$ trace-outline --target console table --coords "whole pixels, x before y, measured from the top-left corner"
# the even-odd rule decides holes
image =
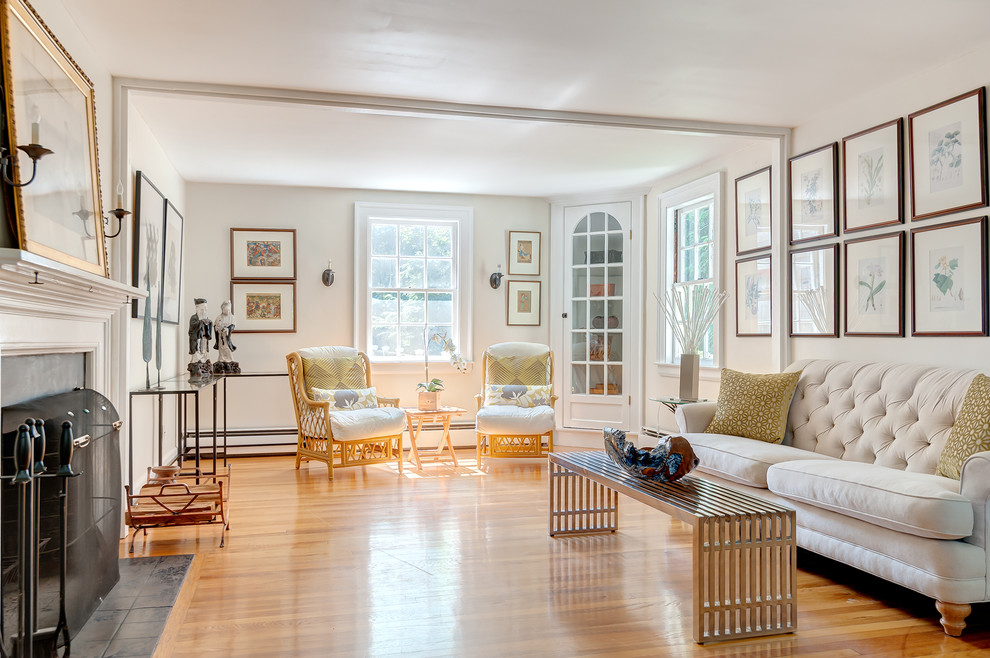
[[[614,533],[618,524],[618,494],[624,494],[692,526],[693,632],[694,642],[703,643],[793,632],[797,628],[796,524],[793,510],[697,477],[687,476],[673,483],[661,483],[633,477],[609,459],[604,452],[550,453],[549,504],[549,536]]]

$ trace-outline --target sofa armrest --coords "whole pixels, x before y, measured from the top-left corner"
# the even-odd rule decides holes
[[[677,423],[679,431],[683,433],[689,433],[704,432],[714,417],[717,405],[715,402],[698,402],[678,406],[675,412],[675,419]]]
[[[990,512],[990,451],[982,451],[974,454],[967,458],[962,467],[960,482],[960,494],[971,501],[974,509],[974,528],[972,536],[964,540],[987,549],[990,544],[988,533],[990,529],[990,520],[988,516]]]

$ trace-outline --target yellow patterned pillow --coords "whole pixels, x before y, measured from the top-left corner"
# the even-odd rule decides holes
[[[340,389],[332,390],[312,388],[312,398],[317,401],[331,401],[331,410],[351,410],[365,408],[373,408],[378,406],[375,387],[363,389]]]
[[[936,474],[959,480],[963,464],[968,457],[978,452],[990,450],[990,378],[982,374],[977,374],[966,393],[959,413],[953,425],[936,467]]]
[[[362,388],[367,385],[363,359],[359,356],[350,357],[302,359],[304,379],[306,388],[312,398],[312,390],[316,388],[330,390],[354,388]]]
[[[497,384],[508,385],[512,384],[534,386],[545,385],[549,383],[549,352],[540,355],[530,356],[510,356],[496,357],[486,354],[487,382]]]
[[[721,382],[715,415],[705,432],[738,436],[774,443],[781,443],[784,437],[790,403],[801,372],[792,372],[776,374],[755,374],[739,372],[726,368],[721,371]]]

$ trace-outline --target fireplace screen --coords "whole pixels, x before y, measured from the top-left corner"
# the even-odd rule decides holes
[[[82,474],[68,480],[68,512],[66,614],[70,637],[75,635],[119,579],[118,562],[118,545],[121,529],[121,491],[118,416],[116,409],[106,398],[93,390],[80,389],[4,407],[0,412],[2,431],[2,474],[6,476],[14,475],[13,448],[19,426],[28,418],[43,418],[46,436],[45,464],[47,472],[54,473],[58,466],[58,441],[63,421],[71,421],[76,439],[90,434],[91,442],[87,447],[76,450],[72,460],[73,470]],[[37,629],[55,628],[59,616],[59,573],[60,551],[59,515],[60,479],[41,477],[34,480],[40,489]],[[0,485],[0,565],[2,576],[3,628],[7,651],[18,626],[18,510],[16,489],[6,479]]]

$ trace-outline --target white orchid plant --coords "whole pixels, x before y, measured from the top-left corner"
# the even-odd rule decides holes
[[[694,286],[690,292],[682,288],[673,288],[661,297],[655,295],[673,335],[684,354],[698,354],[702,349],[705,337],[714,320],[719,309],[726,299],[727,293],[723,290],[715,290],[706,286]]]
[[[429,336],[424,354],[425,374],[425,381],[418,384],[417,390],[423,390],[427,392],[435,392],[444,390],[444,385],[442,380],[438,378],[431,379],[429,373],[429,343],[435,343],[441,346],[441,352],[445,352],[449,355],[451,365],[461,373],[466,372],[468,367],[467,360],[457,352],[456,346],[445,332],[436,332]]]

